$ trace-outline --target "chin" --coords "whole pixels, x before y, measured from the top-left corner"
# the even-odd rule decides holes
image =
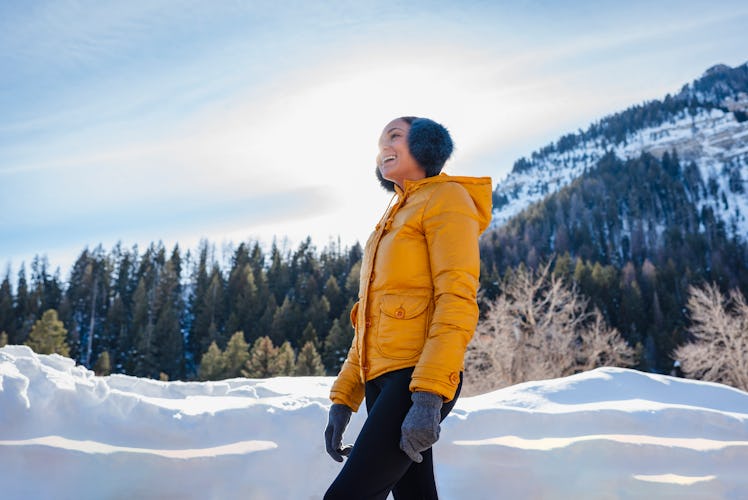
[[[380,168],[379,170],[381,175],[384,179],[389,180],[395,182],[389,177],[391,177],[390,173],[392,172],[392,169],[386,168]]]

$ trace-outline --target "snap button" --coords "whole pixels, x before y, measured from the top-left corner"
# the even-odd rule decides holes
[[[369,318],[368,317],[365,321],[365,325],[366,327],[370,327],[372,323],[371,319]]]
[[[369,367],[368,365],[364,365],[362,368],[364,372],[368,372],[369,371]]]
[[[458,373],[454,372],[452,372],[449,377],[450,382],[455,385],[459,383],[459,377]]]
[[[375,276],[373,272],[370,275],[369,282],[373,282],[375,278]]]
[[[399,307],[395,312],[395,317],[401,319],[405,316],[405,310],[401,307]]]

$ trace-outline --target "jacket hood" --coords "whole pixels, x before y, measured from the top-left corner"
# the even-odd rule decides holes
[[[442,172],[441,174],[416,181],[405,180],[405,191],[395,184],[395,190],[399,198],[406,196],[425,185],[446,182],[454,182],[458,183],[464,187],[472,198],[478,212],[478,221],[481,234],[488,226],[492,217],[492,181],[490,177],[451,176]]]

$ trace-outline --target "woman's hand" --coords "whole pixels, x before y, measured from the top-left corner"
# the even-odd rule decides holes
[[[422,462],[423,458],[420,452],[427,450],[438,440],[440,431],[441,411],[443,400],[440,395],[428,392],[413,392],[411,398],[413,403],[401,426],[401,434],[400,447],[413,461],[418,463]]]
[[[328,425],[325,430],[326,451],[332,458],[338,462],[343,462],[343,456],[348,456],[352,449],[352,445],[342,446],[342,435],[350,420],[352,411],[348,406],[341,404],[332,404],[329,411]]]

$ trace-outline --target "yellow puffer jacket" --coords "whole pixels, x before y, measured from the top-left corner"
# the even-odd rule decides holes
[[[478,321],[477,293],[480,265],[478,239],[491,219],[492,186],[490,178],[457,177],[442,174],[417,181],[406,181],[404,191],[396,186],[397,202],[389,209],[368,240],[365,248],[360,277],[359,299],[350,314],[355,333],[351,348],[331,391],[331,400],[357,410],[364,397],[364,383],[390,371],[415,366],[410,385],[410,391],[426,391],[440,394],[447,402],[454,397],[463,365],[464,354]]]

